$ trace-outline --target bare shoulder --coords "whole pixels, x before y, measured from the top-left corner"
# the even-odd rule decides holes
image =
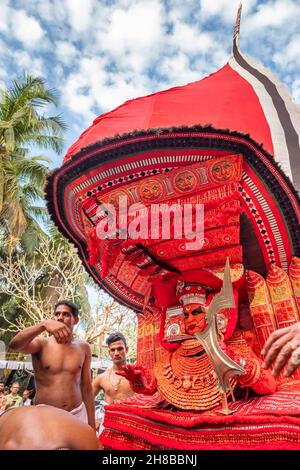
[[[91,354],[91,348],[89,344],[85,341],[80,340],[76,340],[75,344],[84,352],[89,355]]]
[[[101,385],[103,381],[104,380],[105,380],[107,373],[106,375],[106,371],[100,374],[95,378],[93,382],[94,382],[95,385]]]
[[[34,356],[38,356],[41,351],[49,344],[51,345],[49,338],[41,336],[39,336],[31,341],[30,345],[26,348],[26,351],[24,350],[21,351],[24,352],[28,352],[26,353],[31,354]]]

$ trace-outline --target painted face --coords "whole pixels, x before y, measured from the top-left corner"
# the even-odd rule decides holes
[[[141,186],[140,193],[141,191],[141,196],[144,200],[151,201],[156,200],[161,197],[161,196],[163,192],[163,188],[160,182],[156,180],[149,180],[151,181],[144,182]]]
[[[102,198],[104,206],[106,204],[110,204],[114,206],[115,208],[119,208],[119,207],[123,197],[123,201],[128,201],[128,196],[126,192],[125,191],[117,190],[119,191],[114,191],[108,194]]]
[[[200,304],[196,303],[192,303],[183,307],[184,315],[184,321],[186,333],[190,335],[194,335],[196,333],[204,331],[207,326],[204,307]]]
[[[175,177],[175,184],[178,189],[182,191],[189,191],[195,187],[196,183],[196,179],[194,174],[190,171],[184,171],[180,173]]]
[[[219,181],[221,182],[226,181],[232,178],[234,171],[234,165],[229,161],[224,160],[216,163],[212,166],[212,175],[214,179],[214,180]]]
[[[72,330],[75,324],[78,323],[78,317],[74,317],[72,313],[72,310],[70,306],[62,304],[57,307],[53,315],[54,319],[65,324],[67,326]]]
[[[128,348],[121,339],[116,341],[110,344],[109,349],[109,354],[114,364],[118,365],[127,363],[126,362],[126,353],[128,352]]]

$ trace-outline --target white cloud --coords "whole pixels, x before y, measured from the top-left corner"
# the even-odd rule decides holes
[[[19,66],[20,71],[30,71],[31,75],[41,76],[45,77],[45,71],[46,71],[43,60],[40,58],[34,57],[25,51],[16,50],[18,51],[12,51],[12,56],[15,63],[18,63],[18,68]]]
[[[194,0],[185,0],[184,2],[181,0],[173,0],[169,3],[169,7],[167,9],[168,21],[175,23],[174,24],[182,22],[197,21],[199,18],[199,2]]]
[[[96,103],[95,95],[98,95],[97,91],[105,81],[108,75],[104,72],[105,63],[98,58],[92,59],[83,58],[78,63],[78,69],[74,72],[70,74],[61,86],[62,98],[63,102],[71,111],[86,117],[86,119],[91,119],[94,114],[92,110]]]
[[[56,78],[60,81],[64,79],[64,69],[62,65],[60,64],[59,64],[55,66],[54,70],[54,74]]]
[[[293,82],[292,87],[292,93],[293,97],[299,107],[300,105],[300,79],[297,79]]]
[[[300,5],[298,1],[290,0],[276,0],[274,1],[270,1],[266,3],[262,3],[257,6],[257,12],[247,19],[243,25],[243,32],[249,35],[253,35],[257,30],[261,30],[265,32],[265,28],[272,27],[280,28],[290,26],[291,22],[296,21],[298,25],[300,10]],[[282,29],[282,34],[286,33],[285,29]]]
[[[0,60],[4,61],[3,62],[3,66],[5,64],[5,60],[4,60],[6,55],[8,54],[8,50],[7,45],[5,41],[0,38]]]
[[[31,0],[31,3],[35,2],[34,6],[28,8],[28,0],[24,2],[24,7],[26,7],[31,11],[35,11],[41,18],[43,20],[47,23],[59,25],[63,25],[65,23],[67,16],[67,10],[64,5],[64,1],[60,0]]]
[[[8,26],[9,14],[10,10],[8,6],[8,0],[2,0],[1,3],[0,25],[0,32],[7,32],[8,30]]]
[[[23,9],[19,11],[13,11],[11,21],[13,26],[12,31],[14,37],[24,44],[25,47],[31,48],[37,46],[45,34],[38,21],[33,17],[28,15]]]
[[[146,56],[143,59],[148,61],[159,54],[164,33],[163,26],[163,10],[159,1],[156,0],[152,1],[141,1],[135,2],[127,9],[115,8],[112,12],[109,25],[106,30],[99,31],[98,40],[99,47],[109,52],[115,56],[121,56],[126,52],[137,52]]]
[[[87,117],[87,119],[90,119],[92,113],[91,109],[94,103],[93,99],[89,92],[84,92],[83,89],[87,86],[87,82],[79,73],[70,75],[61,88],[62,94],[62,100],[63,104],[73,112],[80,114]]]
[[[246,16],[249,11],[253,8],[256,3],[256,0],[240,0],[200,0],[201,10],[201,20],[207,19],[214,16],[220,16],[225,23],[234,24],[235,19],[239,6],[242,2],[242,15]]]
[[[130,74],[126,71],[107,71],[107,60],[100,57],[96,57],[92,59],[84,58],[79,61],[77,71],[69,75],[61,88],[62,98],[65,105],[71,110],[87,119],[91,120],[96,109],[98,113],[108,111],[123,103],[126,100],[142,96],[150,92],[150,82],[147,76],[143,75]]]
[[[55,52],[59,61],[66,65],[70,65],[72,62],[76,57],[79,52],[72,43],[65,41],[57,41],[55,45]]]
[[[95,97],[99,106],[100,106],[105,110],[110,110],[120,105],[125,101],[131,99],[137,98],[145,95],[150,92],[149,88],[143,85],[143,78],[135,80],[134,78],[130,80],[125,76],[121,74],[117,74],[114,78],[114,81],[108,85],[104,85],[99,89],[98,93]]]
[[[5,79],[8,75],[7,71],[6,70],[4,65],[5,63],[5,59],[4,59],[2,64],[0,61],[0,79]],[[0,52],[1,50],[1,40],[0,42]],[[3,59],[3,55],[1,58],[1,52],[0,55],[1,59]]]
[[[29,0],[1,0],[0,28],[4,44],[0,44],[0,60],[5,67],[8,76],[20,75],[21,68],[44,76],[50,85],[58,88],[61,93],[63,107],[62,112],[71,117],[70,134],[77,122],[88,122],[98,113],[110,110],[128,100],[174,86],[178,86],[197,80],[217,70],[226,63],[228,59],[237,8],[240,0],[130,0]],[[242,50],[280,75],[290,88],[293,83],[293,94],[299,101],[299,34],[296,30],[298,20],[299,0],[243,0],[241,32]],[[18,49],[11,49],[14,39],[18,39]]]
[[[281,52],[277,52],[273,55],[273,59],[276,64],[283,68],[289,67],[294,67],[296,62],[300,65],[299,59],[300,57],[300,34],[293,36],[291,40],[287,46],[286,46],[285,50]]]
[[[201,32],[194,26],[182,23],[180,23],[175,25],[172,35],[169,41],[170,43],[188,54],[195,52],[199,52],[206,53],[209,49],[214,48],[215,44],[213,40],[213,34],[206,32]]]
[[[179,85],[183,85],[190,82],[198,80],[200,78],[200,74],[198,70],[193,72],[190,69],[189,61],[187,55],[180,52],[170,57],[164,57],[161,61],[158,70],[160,74],[165,76],[166,83],[163,85],[169,87]]]
[[[65,0],[65,4],[67,9],[67,15],[71,26],[75,31],[80,32],[86,31],[90,25],[92,18],[93,0]]]

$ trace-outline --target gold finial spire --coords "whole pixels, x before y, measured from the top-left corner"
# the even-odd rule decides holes
[[[239,35],[240,30],[240,26],[242,7],[242,3],[240,3],[239,7],[237,12],[235,25],[233,37],[233,45],[236,46],[238,45]]]

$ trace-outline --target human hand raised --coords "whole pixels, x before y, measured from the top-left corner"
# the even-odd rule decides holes
[[[277,330],[270,335],[263,348],[261,353],[264,357],[263,368],[268,369],[273,363],[272,375],[277,376],[286,365],[286,369],[284,375],[289,377],[296,370],[300,363],[300,322],[299,322],[287,327]]]
[[[72,338],[72,333],[69,327],[67,326],[63,323],[57,320],[51,319],[43,321],[43,324],[47,332],[53,335],[58,343],[61,344],[65,344],[70,342]]]
[[[128,380],[134,392],[139,393],[147,395],[152,395],[156,390],[156,381],[153,376],[148,383],[145,370],[142,366],[138,365],[132,365],[128,364],[123,366],[123,371],[117,371],[116,374],[121,376]]]

